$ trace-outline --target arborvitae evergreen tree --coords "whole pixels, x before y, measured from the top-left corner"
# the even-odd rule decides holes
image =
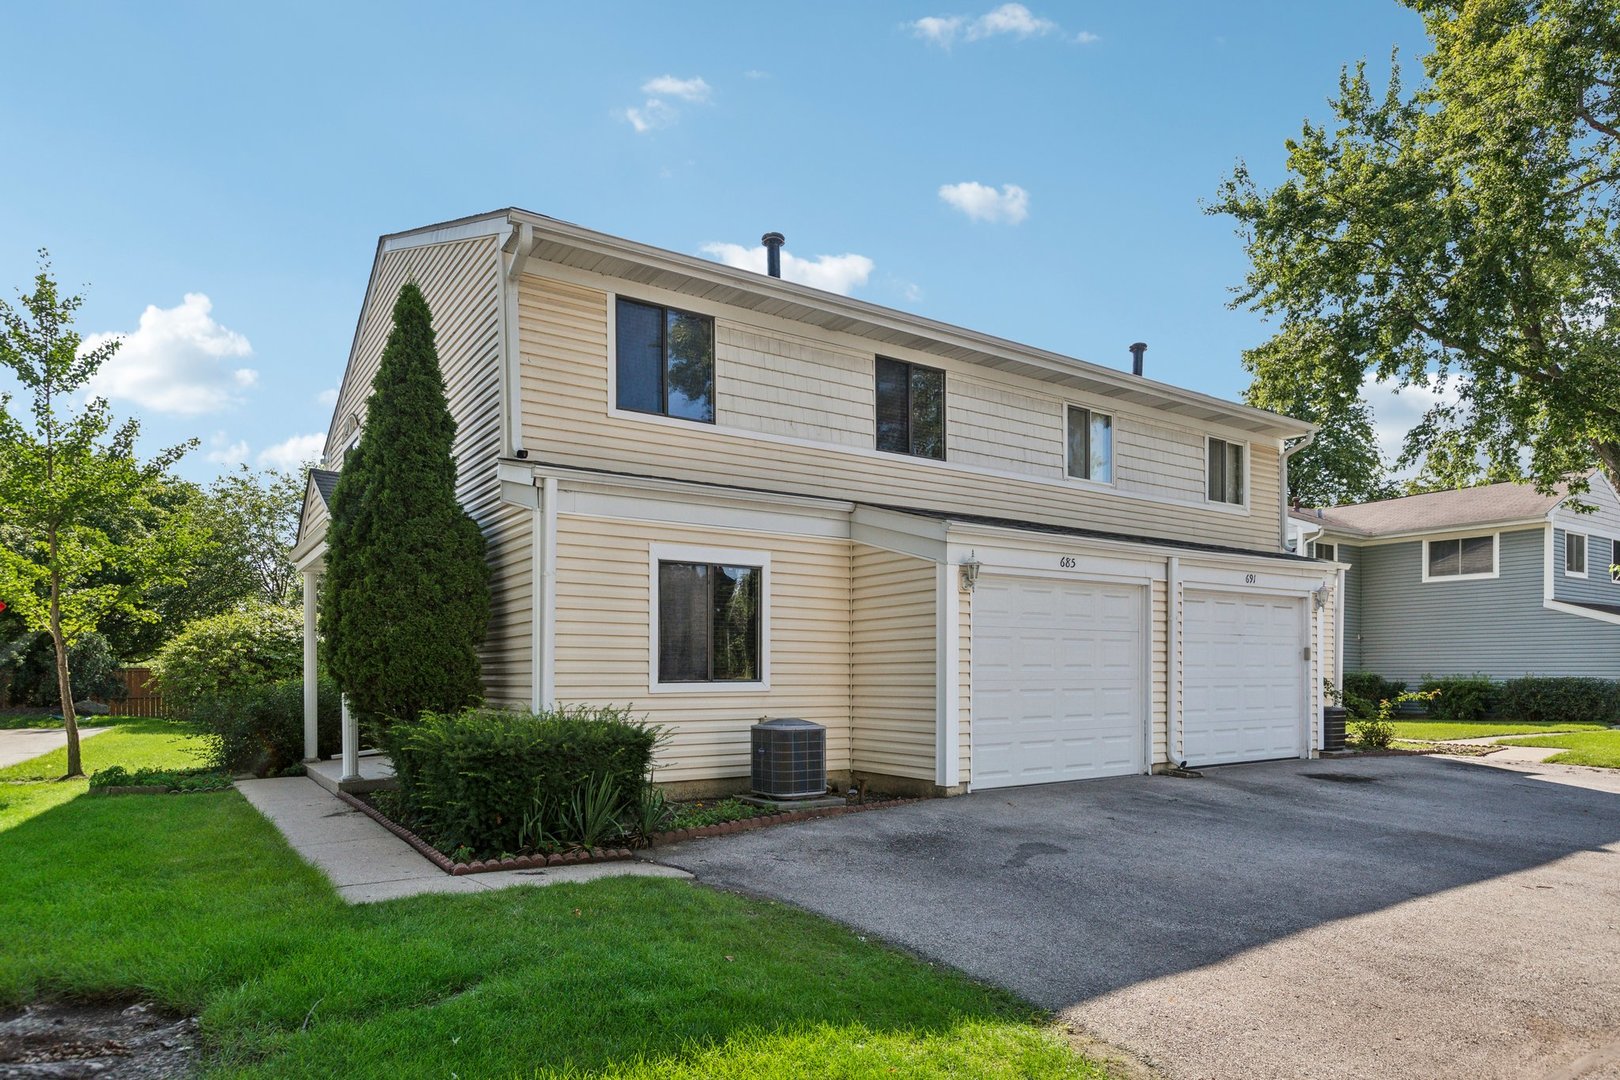
[[[451,711],[476,701],[481,692],[478,648],[485,635],[490,610],[489,575],[482,532],[456,500],[452,443],[455,432],[437,356],[429,305],[418,286],[407,282],[395,303],[392,328],[374,381],[359,445],[344,460],[333,497],[322,597],[321,623],[328,666],[359,717],[373,726],[415,717],[423,711]]]

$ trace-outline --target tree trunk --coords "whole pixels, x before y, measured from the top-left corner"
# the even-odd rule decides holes
[[[72,693],[67,645],[61,627],[60,590],[60,577],[57,567],[58,536],[54,525],[48,529],[48,545],[51,564],[50,591],[50,631],[55,652],[59,695],[66,736],[67,766],[66,778],[83,777],[79,737]]]
[[[1603,470],[1612,484],[1620,489],[1620,443],[1604,442],[1593,442],[1593,449]]]

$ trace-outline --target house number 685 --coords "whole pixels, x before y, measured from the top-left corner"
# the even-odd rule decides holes
[[[1060,557],[1059,564],[1061,568],[1074,568],[1076,565],[1076,559],[1073,557]]]

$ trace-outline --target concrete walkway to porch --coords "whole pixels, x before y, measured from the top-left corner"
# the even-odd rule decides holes
[[[580,882],[611,876],[690,877],[685,871],[637,860],[515,871],[500,871],[461,876],[446,874],[398,837],[307,776],[237,781],[236,788],[281,832],[300,857],[323,871],[346,902],[365,903],[427,893],[477,893],[520,885],[541,886],[564,882]]]

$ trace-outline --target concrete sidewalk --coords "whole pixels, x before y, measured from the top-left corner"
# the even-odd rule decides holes
[[[64,747],[67,742],[64,728],[0,730],[0,768],[8,767]],[[109,729],[104,727],[80,727],[79,734],[81,741],[102,733]]]
[[[278,829],[301,857],[321,870],[349,903],[365,903],[427,893],[474,893],[520,885],[539,886],[622,875],[690,877],[681,870],[637,860],[518,871],[500,871],[461,876],[448,875],[399,838],[337,796],[304,776],[240,781],[235,786]]]

